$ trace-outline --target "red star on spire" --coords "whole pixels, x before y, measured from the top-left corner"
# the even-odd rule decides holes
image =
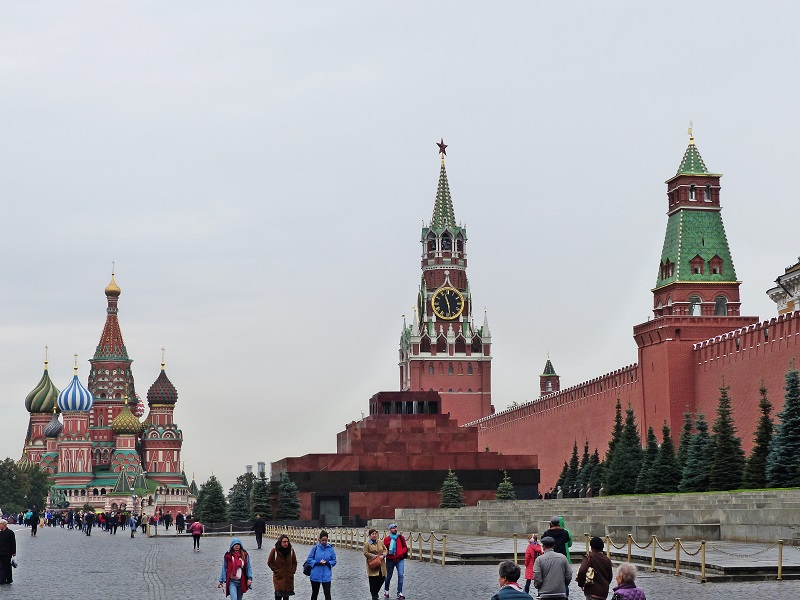
[[[439,153],[444,156],[446,156],[446,149],[447,145],[443,143],[443,138],[436,144],[439,148]]]

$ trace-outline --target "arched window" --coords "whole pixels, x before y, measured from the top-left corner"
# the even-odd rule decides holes
[[[443,251],[451,251],[452,247],[452,241],[450,236],[448,233],[444,233],[441,238],[441,246]]]
[[[715,316],[727,316],[727,299],[723,296],[717,296],[715,299],[715,313],[714,311]]]
[[[103,417],[99,417],[99,426],[102,427],[104,426],[104,421]]]
[[[454,374],[454,370],[453,363],[449,363],[448,368],[448,375],[452,375]]]
[[[433,375],[435,371],[433,363],[429,363],[428,372],[431,375]]]
[[[473,373],[473,368],[471,364],[472,363],[468,363],[467,368],[467,375],[472,375]]]
[[[549,379],[546,383],[546,392],[552,392],[552,383]]]
[[[702,312],[701,299],[699,296],[694,295],[689,298],[689,316],[701,316]]]
[[[690,202],[695,200],[695,195],[696,185],[692,184],[689,189],[689,198]]]
[[[707,184],[705,194],[705,198],[704,198],[706,202],[711,202],[712,197],[711,196],[711,186]]]

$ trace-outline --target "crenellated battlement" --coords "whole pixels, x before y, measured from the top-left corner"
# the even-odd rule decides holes
[[[605,397],[612,392],[616,396],[621,392],[637,385],[639,378],[638,364],[634,363],[606,374],[522,404],[469,423],[465,426],[477,426],[482,429],[504,425],[535,414],[539,414],[584,401],[586,402]]]

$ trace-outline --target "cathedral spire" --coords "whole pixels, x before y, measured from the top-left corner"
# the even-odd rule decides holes
[[[105,289],[105,293],[107,300],[107,317],[98,346],[94,355],[94,359],[128,359],[127,351],[122,336],[117,316],[118,312],[118,300],[121,293],[119,286],[115,282],[114,274],[112,271],[111,281]]]
[[[439,179],[434,207],[430,225],[431,229],[440,230],[446,227],[455,227],[456,224],[453,205],[449,187],[445,165],[446,145],[442,140],[438,144],[441,157],[441,166]]]

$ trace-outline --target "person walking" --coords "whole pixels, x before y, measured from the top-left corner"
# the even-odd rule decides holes
[[[204,532],[204,528],[200,521],[194,521],[189,527],[189,531],[192,535],[193,541],[193,552],[200,552],[200,538]]]
[[[128,521],[128,527],[130,531],[130,536],[132,539],[135,538],[135,533],[137,529],[137,519],[135,515],[131,514]]]
[[[502,561],[499,566],[499,575],[498,580],[501,587],[499,591],[492,596],[491,600],[532,600],[531,596],[519,586],[518,581],[521,575],[521,568],[512,561]]]
[[[289,538],[285,533],[279,536],[274,548],[270,551],[267,562],[268,566],[273,573],[273,582],[275,597],[276,600],[288,600],[290,596],[294,595],[294,577],[297,567],[297,558],[294,550],[291,545]]]
[[[555,540],[549,536],[544,536],[541,540],[544,552],[534,563],[534,586],[539,592],[538,597],[543,600],[564,600],[567,596],[566,591],[572,578],[572,570],[564,555],[554,551]]]
[[[38,512],[35,507],[30,511],[29,519],[31,530],[31,536],[36,537],[39,525],[40,516]]]
[[[539,542],[537,534],[533,533],[530,538],[528,547],[526,549],[524,562],[525,566],[525,573],[526,581],[524,590],[526,594],[530,592],[530,587],[534,577],[534,565],[535,561],[543,552],[542,547]]]
[[[248,553],[243,548],[239,538],[232,538],[229,551],[224,554],[222,566],[218,584],[218,588],[222,588],[224,583],[226,592],[226,597],[229,596],[234,600],[242,600],[243,594],[247,592],[250,588],[252,584],[253,575]]]
[[[322,587],[325,600],[331,600],[331,591],[332,569],[336,564],[337,560],[335,552],[333,548],[328,542],[328,531],[322,530],[319,535],[318,542],[312,549],[304,564],[311,567],[310,579],[312,588],[311,600],[317,600],[319,592],[320,586]]]
[[[255,518],[252,530],[254,530],[257,547],[260,550],[262,547],[262,542],[263,536],[266,531],[266,522],[259,513]]]
[[[550,528],[541,534],[541,538],[550,537],[554,540],[554,551],[563,555],[567,558],[568,564],[570,558],[568,552],[568,547],[572,545],[571,534],[562,526],[563,518],[558,516],[553,516],[550,520]]]
[[[608,595],[609,588],[613,575],[612,562],[603,552],[604,542],[600,537],[593,537],[590,541],[590,550],[584,557],[578,571],[576,578],[577,585],[583,590],[586,600],[605,600]]]
[[[616,578],[617,586],[613,588],[613,592],[612,600],[647,600],[644,591],[635,584],[637,570],[636,566],[630,563],[621,563],[617,569]]]
[[[176,529],[178,534],[183,534],[185,527],[185,518],[182,512],[178,512],[175,519]]]
[[[389,524],[389,533],[384,539],[384,544],[388,550],[386,561],[387,573],[384,588],[384,598],[389,598],[389,590],[393,572],[397,570],[397,599],[401,600],[405,598],[403,594],[404,570],[404,561],[408,553],[408,547],[404,536],[398,533],[398,526],[394,523]]]
[[[386,557],[388,552],[382,540],[378,539],[378,531],[374,528],[369,530],[367,540],[365,540],[363,553],[366,559],[366,566],[371,596],[371,600],[378,600],[379,593],[385,579],[387,570],[386,563]]]
[[[12,560],[16,555],[16,540],[14,531],[7,527],[8,523],[6,519],[0,518],[0,585],[5,585],[13,583]]]
[[[84,520],[86,535],[91,537],[91,532],[95,516],[95,512],[87,511],[84,515]]]

